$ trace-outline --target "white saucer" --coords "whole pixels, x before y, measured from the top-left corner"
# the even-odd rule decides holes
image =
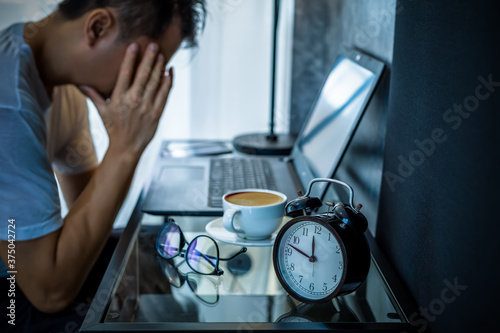
[[[268,247],[273,246],[276,237],[278,232],[281,227],[268,238],[263,240],[249,240],[238,237],[235,233],[230,232],[223,227],[222,217],[219,218],[215,219],[208,223],[205,228],[207,233],[215,239],[219,241],[241,246],[254,247]],[[291,218],[284,216],[282,225],[287,222]]]

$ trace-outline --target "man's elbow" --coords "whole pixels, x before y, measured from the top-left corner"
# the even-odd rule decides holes
[[[52,314],[60,312],[68,308],[76,296],[72,294],[74,293],[63,292],[59,290],[52,291],[43,293],[45,295],[30,300],[33,306],[43,313]]]

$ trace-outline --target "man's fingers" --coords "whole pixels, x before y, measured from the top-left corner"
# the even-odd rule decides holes
[[[131,84],[132,78],[134,71],[135,64],[139,48],[139,47],[136,43],[132,43],[127,49],[125,56],[122,62],[118,78],[113,93],[113,95],[119,96],[123,93],[128,90]]]
[[[173,79],[174,77],[173,68],[169,68],[169,75],[164,77],[163,78],[162,83],[156,97],[154,104],[154,109],[157,116],[159,118],[163,112],[170,92],[173,85]]]
[[[155,96],[162,81],[164,76],[165,63],[165,59],[163,55],[159,54],[154,68],[152,72],[144,94],[144,101],[151,101],[151,106],[154,102]]]
[[[149,79],[151,74],[151,71],[155,63],[157,57],[158,49],[158,45],[155,43],[151,43],[148,47],[146,52],[140,64],[135,77],[132,87],[132,92],[138,97],[143,95],[147,85]]]
[[[88,98],[90,98],[100,113],[107,103],[105,99],[94,89],[90,87],[86,86],[79,86],[80,91],[85,94]]]

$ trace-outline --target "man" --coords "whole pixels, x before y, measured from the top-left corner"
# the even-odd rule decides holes
[[[68,308],[81,289],[109,236],[117,213],[125,197],[139,159],[155,132],[172,86],[173,72],[171,68],[165,76],[166,64],[184,40],[194,45],[198,24],[204,17],[204,0],[64,0],[54,13],[38,22],[14,25],[0,33],[0,182],[0,256],[7,267],[0,263],[1,285],[8,287],[7,277],[15,277],[17,297],[22,292],[30,304],[17,304],[17,330],[21,324],[33,325],[42,313],[58,313]],[[76,87],[91,98],[101,115],[109,136],[109,147],[101,165],[97,164],[88,126],[88,116],[84,98]],[[70,211],[63,221],[61,217],[55,172]],[[3,312],[11,300],[5,300],[8,289],[0,290]],[[0,328],[10,319],[2,315]],[[18,272],[10,275],[6,270]]]

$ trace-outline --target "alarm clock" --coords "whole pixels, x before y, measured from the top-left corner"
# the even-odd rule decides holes
[[[368,225],[366,218],[360,211],[361,205],[354,206],[353,201],[354,194],[352,188],[347,184],[337,180],[328,178],[316,178],[311,181],[306,194],[288,203],[285,208],[286,215],[294,217],[282,227],[276,237],[273,249],[273,265],[279,281],[284,288],[293,298],[306,303],[318,303],[327,301],[337,296],[348,294],[356,290],[365,280],[369,270],[371,257],[368,243],[364,234]],[[348,189],[350,194],[348,204],[344,203],[324,202],[328,207],[328,212],[314,215],[313,212],[323,205],[320,199],[309,196],[313,184],[318,182],[327,182],[341,185]]]

